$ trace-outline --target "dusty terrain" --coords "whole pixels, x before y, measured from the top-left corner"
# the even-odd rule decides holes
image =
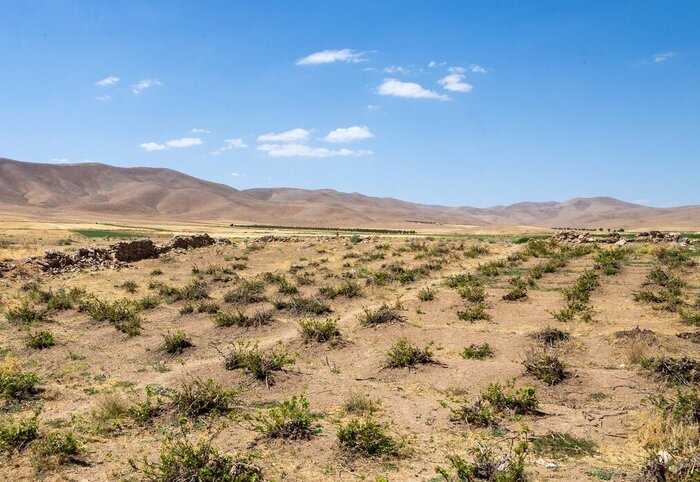
[[[635,300],[634,293],[646,289],[647,275],[657,265],[684,281],[681,297],[686,314],[699,310],[700,271],[697,266],[668,267],[658,256],[659,246],[628,245],[617,273],[608,275],[596,269],[598,284],[590,292],[591,319],[558,320],[552,315],[567,304],[563,292],[597,263],[598,248],[573,250],[544,241],[514,243],[516,236],[499,235],[476,237],[308,236],[256,241],[257,234],[219,227],[210,234],[226,236],[231,243],[167,253],[159,258],[134,262],[129,269],[74,272],[49,276],[29,262],[0,277],[2,315],[0,345],[1,363],[38,376],[37,390],[16,399],[0,396],[0,428],[38,417],[35,439],[13,450],[0,444],[0,480],[143,480],[144,459],[157,463],[164,439],[186,435],[187,440],[209,440],[219,451],[259,467],[266,480],[441,480],[434,468],[439,465],[454,476],[448,457],[456,454],[473,463],[475,446],[490,446],[493,458],[515,460],[508,448],[517,442],[528,442],[523,466],[530,480],[636,480],[651,455],[667,450],[671,465],[685,463],[698,445],[697,425],[679,423],[653,400],[661,395],[673,400],[678,388],[688,393],[699,379],[674,383],[641,367],[640,360],[661,355],[698,357],[698,343],[676,335],[699,330],[676,312]],[[77,235],[74,225],[15,223],[3,233],[0,259],[18,260],[54,249],[72,252],[83,246],[104,246],[115,241]],[[454,420],[457,408],[471,405],[492,384],[534,387],[538,408],[522,413],[506,408],[486,424]],[[275,438],[255,427],[255,419],[294,395],[307,397],[314,429],[300,439]],[[337,428],[367,416],[380,423],[401,448],[396,453],[374,456],[355,453],[339,441]],[[259,343],[260,350],[285,353],[295,361],[259,380],[243,369],[226,369],[224,357],[242,339]],[[173,404],[174,396],[193,380],[209,381],[236,392],[234,403],[219,412],[187,414]],[[140,331],[130,334],[111,321],[97,321],[85,303],[95,300],[151,300],[139,309]],[[49,309],[44,320],[17,321],[7,315],[23,303],[38,312],[48,307],[40,294],[75,288],[87,293],[69,309]],[[457,316],[476,305],[460,295],[456,275],[472,273],[485,290],[487,319],[468,321]],[[402,337],[431,353],[429,362],[405,368],[387,368],[387,352]],[[564,364],[566,377],[554,385],[537,378],[522,363],[533,353],[553,355]],[[534,267],[567,252],[565,265],[540,276],[518,302],[502,299],[513,287],[511,277],[528,277]],[[342,335],[336,344],[302,340],[299,321],[334,319]],[[224,313],[271,314],[260,326],[217,326],[215,314],[197,311],[204,301]],[[79,451],[66,459],[39,449],[49,433],[73,434]],[[226,301],[227,293],[253,280],[261,281],[265,302]],[[300,296],[318,299],[333,311],[326,314],[298,313],[282,304]],[[373,326],[361,323],[364,310],[375,311],[385,303],[399,319]],[[161,243],[177,232],[195,232],[199,226],[143,228],[138,231]],[[177,300],[163,286],[178,289],[194,281],[206,289],[201,299]],[[176,355],[165,352],[163,335],[184,332],[192,345]],[[531,335],[551,326],[570,334],[570,339],[549,347]],[[27,335],[42,330],[50,332],[56,344],[44,349],[29,348]],[[488,343],[493,353],[481,360],[462,357],[465,346]],[[574,449],[548,451],[543,439],[569,437]],[[139,419],[132,409],[148,399],[158,407]],[[352,296],[328,292],[348,284],[360,289]],[[350,400],[372,400],[353,412]],[[497,260],[495,273],[476,269]],[[692,261],[699,252],[691,246],[682,250]],[[654,333],[616,334],[637,328]]]

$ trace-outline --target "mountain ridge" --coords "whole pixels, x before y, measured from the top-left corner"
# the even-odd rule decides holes
[[[0,158],[0,212],[14,212],[30,217],[39,217],[51,214],[87,214],[134,218],[220,221],[331,226],[344,225],[406,225],[414,221],[434,223],[483,226],[492,225],[527,225],[537,227],[636,227],[671,226],[681,228],[697,228],[700,224],[700,206],[683,206],[675,208],[648,207],[605,196],[541,202],[528,201],[484,208],[461,206],[456,207],[420,204],[389,197],[375,197],[356,192],[346,193],[330,189],[270,188],[256,188],[240,190],[224,184],[203,180],[169,168],[139,167],[120,167],[99,163],[65,164],[35,163]]]

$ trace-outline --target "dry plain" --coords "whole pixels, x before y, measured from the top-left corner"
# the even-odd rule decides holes
[[[233,480],[391,480],[554,480],[638,480],[644,471],[665,471],[666,480],[697,480],[698,417],[700,278],[698,248],[662,244],[568,245],[540,236],[528,240],[521,234],[343,235],[235,230],[223,225],[96,226],[116,233],[125,232],[163,242],[177,233],[207,232],[230,241],[201,248],[175,251],[122,268],[47,274],[32,263],[20,262],[0,278],[0,398],[0,480],[190,480],[166,472],[187,450],[223,464]],[[17,222],[4,226],[0,259],[18,261],[53,248],[71,253],[85,246],[106,246],[116,240],[93,237],[95,225]]]

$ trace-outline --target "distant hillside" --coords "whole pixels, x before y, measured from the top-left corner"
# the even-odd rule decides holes
[[[577,226],[602,227],[700,229],[700,205],[665,209],[647,207],[606,197],[582,198],[561,202],[527,202],[489,208],[451,207],[417,204],[390,198],[380,198],[331,190],[310,190],[283,188],[237,190],[229,186],[201,180],[170,169],[154,168],[123,168],[94,163],[68,165],[30,163],[0,158],[0,212],[31,218],[44,218],[51,215],[81,216],[86,215],[131,219],[135,218],[296,225],[340,226],[381,226],[402,227],[416,225],[411,221],[469,225],[525,225],[543,227]]]

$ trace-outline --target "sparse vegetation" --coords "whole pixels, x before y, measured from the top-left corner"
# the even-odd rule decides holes
[[[391,347],[387,353],[386,367],[391,368],[408,368],[413,367],[419,364],[425,364],[434,362],[432,349],[430,344],[423,348],[418,347],[410,343],[407,339],[402,337]]]
[[[233,346],[231,350],[225,357],[225,367],[230,370],[239,369],[245,370],[255,378],[264,381],[269,385],[272,381],[272,377],[274,372],[282,370],[286,366],[294,363],[295,359],[285,351],[272,349],[268,350],[263,350],[259,349],[258,345],[247,341],[240,341]]]
[[[297,439],[310,439],[315,433],[315,428],[313,424],[316,416],[310,411],[308,401],[304,395],[298,397],[294,396],[289,400],[282,402],[279,406],[271,408],[266,414],[257,416],[255,420],[255,429],[270,438]]]
[[[464,348],[462,352],[462,357],[466,359],[475,359],[482,360],[489,357],[493,357],[493,351],[488,343],[484,343],[480,345],[472,344]]]
[[[363,308],[363,313],[360,314],[358,318],[361,325],[366,326],[376,326],[389,323],[405,322],[405,317],[395,308],[393,308],[385,303],[375,310],[371,310],[368,306]]]
[[[398,442],[386,432],[386,427],[369,416],[360,419],[354,418],[338,428],[337,435],[340,447],[344,451],[354,456],[371,457],[377,457],[396,456],[400,453],[401,444]]]
[[[40,330],[38,331],[29,333],[27,339],[27,346],[34,349],[39,349],[39,350],[48,348],[54,345],[55,341],[53,336],[50,331],[44,330]]]
[[[341,337],[341,333],[338,327],[339,318],[326,318],[325,320],[309,319],[303,319],[299,321],[301,337],[306,342],[311,342],[324,343],[328,342],[333,343],[337,343]]]
[[[185,349],[189,348],[194,346],[189,336],[183,331],[179,331],[174,333],[167,332],[164,336],[164,351],[170,354],[174,354],[174,355],[183,353]]]

